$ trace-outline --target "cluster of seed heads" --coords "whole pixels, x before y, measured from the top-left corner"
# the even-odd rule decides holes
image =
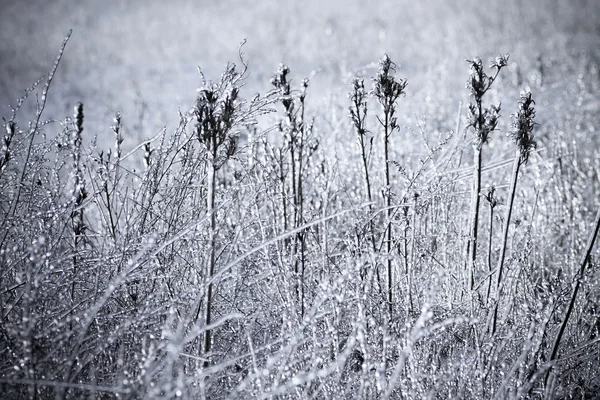
[[[218,170],[225,162],[225,161],[234,155],[237,148],[237,143],[236,138],[231,131],[236,121],[236,117],[239,107],[239,87],[225,83],[229,78],[233,79],[237,74],[233,66],[229,70],[229,75],[222,77],[222,85],[209,84],[199,90],[194,111],[194,116],[196,121],[195,132],[199,142],[203,144],[213,158],[213,161]],[[219,157],[218,151],[224,146],[224,155]]]
[[[471,74],[467,86],[475,101],[470,103],[468,107],[469,109],[467,126],[475,128],[477,136],[477,140],[476,144],[480,147],[488,140],[489,133],[496,129],[500,115],[501,105],[492,105],[486,108],[482,106],[483,97],[490,88],[497,77],[501,69],[508,64],[508,55],[502,55],[493,61],[490,68],[496,71],[492,75],[488,75],[484,70],[482,61],[479,57],[472,60],[467,60],[470,66]]]
[[[395,114],[395,104],[400,95],[405,94],[405,89],[408,83],[406,79],[396,79],[394,76],[396,64],[392,62],[389,56],[386,53],[383,58],[379,61],[379,70],[377,75],[374,80],[374,85],[373,94],[382,106],[384,113],[390,117],[388,122],[391,130],[395,129],[397,126]]]
[[[293,99],[291,93],[291,83],[288,77],[290,70],[288,66],[284,64],[280,64],[276,73],[274,77],[270,81],[271,83],[279,93],[281,97],[281,101],[285,109],[286,114],[290,115],[293,111],[294,106]]]
[[[362,136],[366,135],[367,131],[366,127],[367,109],[367,94],[365,90],[363,79],[355,78],[352,83],[353,89],[349,96],[352,103],[351,107],[349,107],[349,111],[352,122],[356,129],[358,134]]]

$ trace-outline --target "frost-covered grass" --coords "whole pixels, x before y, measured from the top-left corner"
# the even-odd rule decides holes
[[[182,112],[165,130],[144,129],[144,115],[161,103],[142,93],[132,106],[81,98],[72,115],[58,123],[46,120],[71,98],[63,82],[89,66],[79,57],[75,32],[51,72],[4,121],[5,132],[0,160],[0,391],[6,398],[326,398],[593,398],[600,390],[600,298],[597,236],[600,212],[600,76],[599,53],[588,44],[598,40],[597,26],[590,22],[595,3],[582,1],[578,11],[559,1],[548,9],[510,1],[486,7],[467,1],[413,7],[407,13],[384,3],[366,11],[358,4],[329,6],[311,15],[312,3],[250,8],[267,22],[280,25],[273,39],[268,27],[255,27],[256,36],[280,41],[258,57],[257,41],[251,38],[237,57],[233,45],[226,54],[232,61],[221,74],[212,68],[219,42],[204,42],[212,58],[204,75],[194,75],[199,91],[184,105],[167,95]],[[107,133],[99,135],[98,107],[120,109]],[[251,25],[241,3],[230,7],[242,30]],[[446,15],[453,15],[461,24],[443,35],[425,20],[446,28]],[[378,47],[362,45],[353,30],[378,39]],[[325,30],[324,36],[307,34],[310,23]],[[403,22],[412,36],[394,36]],[[194,12],[184,1],[174,15]],[[493,58],[496,52],[511,52],[510,58]],[[406,17],[388,21],[396,12]],[[290,64],[276,67],[280,57]],[[548,47],[537,48],[543,37]]]

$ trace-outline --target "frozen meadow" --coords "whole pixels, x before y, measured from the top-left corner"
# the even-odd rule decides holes
[[[600,398],[600,115],[600,2],[589,0],[473,1],[198,1],[30,1],[5,1],[0,12],[0,102],[4,127],[0,161],[0,393],[7,398],[373,399]]]

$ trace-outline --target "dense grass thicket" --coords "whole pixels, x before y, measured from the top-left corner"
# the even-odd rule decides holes
[[[249,64],[241,49],[235,64],[228,64],[220,77],[198,75],[198,96],[187,112],[180,112],[178,126],[137,143],[126,143],[135,134],[124,127],[128,116],[117,114],[109,131],[115,146],[104,148],[105,139],[86,136],[86,104],[73,104],[74,115],[59,122],[45,120],[44,107],[53,100],[52,85],[61,61],[69,58],[66,39],[48,77],[33,86],[5,119],[0,165],[0,390],[5,398],[224,398],[371,399],[598,398],[600,391],[600,274],[597,238],[600,225],[600,67],[596,58],[584,53],[559,67],[543,60],[516,60],[504,54],[490,60],[472,58],[455,67],[465,73],[451,78],[465,84],[468,103],[436,107],[436,98],[416,98],[419,89],[395,62],[383,53],[372,75],[359,74],[347,85],[347,95],[324,107],[311,106],[312,81],[294,74],[293,66],[274,66],[267,92],[253,96],[245,87]],[[37,103],[35,115],[20,115],[25,101]],[[422,115],[410,115],[406,110],[413,104],[422,104]],[[562,82],[563,75],[577,76],[576,82]]]

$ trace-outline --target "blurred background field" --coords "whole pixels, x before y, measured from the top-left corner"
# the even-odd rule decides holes
[[[154,135],[164,126],[174,130],[178,109],[185,111],[192,107],[200,80],[196,67],[201,66],[208,79],[217,79],[227,61],[237,61],[238,46],[243,39],[248,39],[244,51],[251,65],[246,96],[270,89],[269,80],[280,62],[290,65],[294,78],[312,77],[310,106],[318,108],[325,102],[335,102],[346,108],[350,79],[355,75],[374,76],[377,61],[386,51],[399,65],[399,76],[409,79],[408,97],[402,117],[456,114],[459,102],[468,96],[464,86],[468,73],[466,60],[479,55],[485,61],[501,53],[511,53],[511,66],[502,78],[512,82],[513,92],[505,94],[513,100],[519,91],[534,84],[542,67],[546,82],[544,93],[536,93],[540,119],[560,117],[563,106],[546,110],[543,102],[563,97],[567,100],[569,88],[598,75],[597,61],[600,54],[600,2],[593,0],[478,1],[474,0],[376,1],[241,1],[92,1],[27,1],[3,1],[0,17],[0,29],[4,39],[0,43],[0,115],[10,115],[9,106],[37,79],[48,74],[64,35],[72,27],[73,33],[53,86],[46,117],[59,120],[72,113],[73,106],[80,100],[86,105],[86,135],[111,138],[110,127],[115,112],[121,111],[130,144]],[[32,97],[20,114],[21,119],[31,118],[36,103]]]

